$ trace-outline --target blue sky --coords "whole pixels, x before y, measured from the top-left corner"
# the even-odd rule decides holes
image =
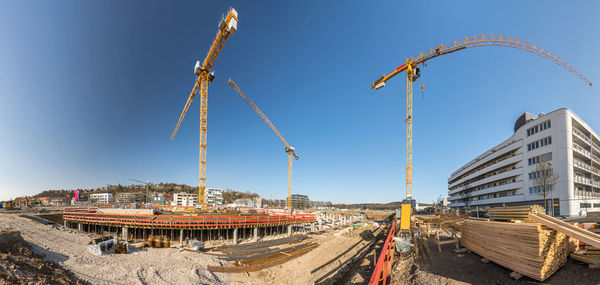
[[[300,156],[293,169],[293,192],[307,194],[312,199],[346,203],[399,201],[405,197],[405,79],[401,76],[389,81],[386,88],[376,91],[368,89],[375,78],[403,63],[405,59],[442,43],[477,34],[506,34],[528,40],[560,56],[595,83],[600,77],[600,32],[598,28],[599,2],[591,1],[580,5],[555,1],[330,1],[173,1],[0,1],[0,21],[0,155],[0,200],[50,189],[94,188],[108,184],[131,184],[130,178],[197,185],[199,101],[193,103],[174,141],[168,141],[194,81],[193,68],[195,61],[203,59],[215,36],[219,19],[231,5],[239,12],[239,31],[229,39],[213,68],[217,76],[209,88],[207,174],[208,186],[256,192],[267,198],[284,198],[287,191],[287,156],[275,135],[226,83],[230,77],[261,107]],[[525,111],[538,114],[567,106],[598,132],[600,128],[599,92],[558,66],[542,58],[514,49],[484,46],[431,60],[416,85],[426,84],[423,100],[420,91],[415,92],[414,123],[414,196],[425,203],[447,193],[447,178],[456,168],[512,135],[514,120]]]

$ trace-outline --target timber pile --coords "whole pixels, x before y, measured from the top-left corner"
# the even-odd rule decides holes
[[[318,246],[318,244],[313,242],[302,243],[308,236],[300,235],[281,239],[251,243],[234,245],[226,245],[214,248],[208,253],[223,260],[233,262],[233,266],[208,266],[207,269],[213,272],[218,272],[239,273],[256,271],[281,264],[305,254]],[[279,246],[287,246],[282,248]]]
[[[499,207],[491,208],[487,210],[488,217],[492,220],[528,220],[528,214],[533,214],[544,213],[544,208],[539,205],[524,205],[526,206],[521,206]]]
[[[568,257],[574,250],[576,241],[562,233],[544,228],[538,223],[514,223],[476,220],[469,219],[464,221],[461,232],[463,246],[492,261],[502,266],[537,280],[542,281],[550,276],[566,263]]]

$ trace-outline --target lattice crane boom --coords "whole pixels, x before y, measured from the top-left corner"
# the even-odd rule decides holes
[[[228,83],[234,90],[258,115],[268,126],[284,145],[286,153],[288,153],[288,190],[287,205],[288,209],[291,209],[291,190],[292,168],[292,156],[297,160],[299,158],[295,151],[293,147],[289,145],[285,139],[267,117],[254,103],[240,88],[232,79],[228,79]]]
[[[237,31],[238,15],[237,11],[232,8],[219,24],[217,35],[207,55],[202,64],[198,61],[194,68],[194,73],[198,76],[193,88],[189,95],[185,105],[170,139],[173,140],[180,126],[182,121],[198,91],[200,91],[201,102],[200,103],[200,134],[199,143],[200,147],[199,156],[199,192],[198,200],[203,209],[206,207],[205,191],[206,185],[206,153],[207,119],[207,104],[208,86],[212,81],[215,75],[210,70],[228,38]]]
[[[413,82],[420,77],[420,72],[418,65],[439,56],[452,53],[469,48],[485,46],[498,46],[515,48],[529,52],[545,58],[553,62],[574,74],[591,87],[592,83],[584,76],[559,57],[554,55],[550,52],[531,43],[515,37],[500,35],[475,35],[477,36],[468,37],[432,48],[413,57],[406,59],[405,63],[397,68],[392,72],[379,78],[371,85],[371,89],[379,89],[385,86],[387,81],[401,72],[406,71],[407,85],[406,111],[408,116],[405,118],[406,126],[406,194],[407,200],[412,200],[412,159],[413,149],[412,145],[413,123]],[[405,207],[402,210],[403,215],[401,223],[401,229],[407,229],[409,225],[404,219]],[[410,207],[407,208],[408,217],[410,214]]]

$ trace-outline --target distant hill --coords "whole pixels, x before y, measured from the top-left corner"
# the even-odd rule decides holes
[[[146,193],[146,191],[153,192],[160,192],[166,194],[171,194],[183,192],[190,193],[197,193],[199,187],[193,187],[185,184],[167,183],[162,182],[157,184],[151,184],[149,187],[143,184],[121,185],[111,185],[90,189],[75,189],[80,191],[79,195],[86,198],[93,193],[111,193],[114,195],[125,192],[132,193]],[[252,193],[248,191],[244,192],[238,191],[231,189],[226,189],[223,193],[224,203],[231,203],[237,199],[244,198],[253,198],[260,196],[256,193]],[[74,190],[68,190],[63,189],[59,190],[45,190],[33,196],[34,197],[45,197],[69,199],[69,200],[74,197]]]

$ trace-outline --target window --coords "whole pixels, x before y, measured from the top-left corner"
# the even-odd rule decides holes
[[[547,127],[550,128],[551,126],[551,121],[549,121],[551,120],[547,121],[548,125]]]
[[[528,128],[527,132],[527,136],[530,136],[530,130]]]
[[[593,206],[595,208],[600,208],[600,203],[594,203]]]
[[[528,144],[527,147],[528,147],[528,151],[531,151],[531,144]]]
[[[548,144],[551,144],[552,143],[551,138],[552,137],[548,137]]]
[[[538,126],[535,126],[535,133],[539,132],[538,131]]]
[[[591,208],[591,203],[580,203],[580,208]]]
[[[536,141],[535,144],[535,148],[539,148],[539,141]]]

